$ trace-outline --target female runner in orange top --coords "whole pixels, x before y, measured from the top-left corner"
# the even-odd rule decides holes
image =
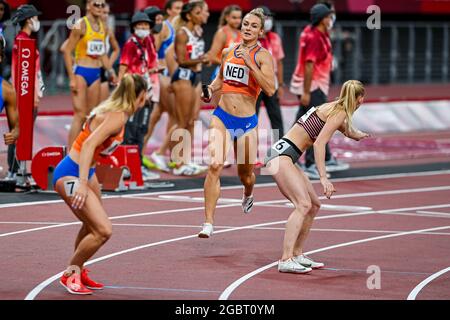
[[[220,194],[220,174],[223,168],[225,159],[230,145],[229,140],[232,139],[237,159],[239,177],[244,187],[242,206],[244,213],[249,213],[253,205],[253,189],[256,177],[253,172],[257,148],[257,136],[256,129],[258,121],[255,108],[257,98],[262,90],[270,96],[274,94],[275,88],[273,60],[269,52],[258,44],[258,38],[263,35],[265,18],[262,9],[255,9],[244,17],[241,31],[243,42],[229,50],[223,50],[221,68],[217,77],[208,88],[209,97],[203,97],[205,102],[209,102],[213,94],[220,91],[222,95],[219,104],[215,110],[211,121],[209,142],[210,160],[209,170],[204,184],[205,202],[205,213],[206,219],[201,232],[197,235],[202,238],[209,238],[213,232],[214,211]]]
[[[75,140],[69,153],[58,165],[54,172],[53,184],[57,192],[64,200],[78,219],[83,223],[75,242],[75,251],[65,272],[60,282],[71,294],[92,294],[91,289],[102,289],[103,285],[92,281],[87,275],[87,270],[83,268],[86,261],[95,254],[100,247],[111,237],[112,230],[111,225],[102,203],[99,183],[95,175],[95,163],[100,157],[111,155],[123,141],[124,127],[128,119],[132,115],[144,105],[146,100],[147,83],[140,75],[126,75],[109,98],[94,109],[86,121],[81,132]]]

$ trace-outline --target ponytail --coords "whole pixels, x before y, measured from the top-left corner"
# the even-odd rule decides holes
[[[340,95],[329,115],[329,116],[333,116],[342,111],[346,112],[346,118],[347,128],[352,128],[352,116],[356,110],[357,104],[357,99],[365,94],[365,90],[363,85],[360,81],[356,80],[350,80],[345,82],[341,90]]]
[[[94,114],[100,114],[108,112],[113,112],[122,111],[127,113],[131,115],[136,111],[136,101],[138,96],[143,92],[147,92],[147,84],[143,77],[138,75],[134,75],[126,74],[117,88],[113,92],[109,98],[102,103],[91,112]]]

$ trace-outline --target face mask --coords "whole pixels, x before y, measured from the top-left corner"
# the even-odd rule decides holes
[[[336,16],[337,15],[333,14],[331,16],[331,22],[328,28],[330,30],[333,28],[336,21]]]
[[[135,31],[135,35],[141,39],[143,39],[149,36],[150,35],[150,31],[148,30],[136,29]]]
[[[161,24],[156,24],[153,28],[153,30],[152,28],[153,33],[157,34],[161,32],[163,25]]]
[[[328,31],[332,30],[332,29],[334,25],[333,21],[331,20],[329,24],[328,22],[327,29]]]
[[[38,32],[40,29],[40,21],[32,19],[31,20],[32,23],[31,28],[32,32]]]
[[[264,25],[264,29],[267,33],[267,31],[271,31],[273,27],[273,19],[269,18],[270,19],[266,19]]]

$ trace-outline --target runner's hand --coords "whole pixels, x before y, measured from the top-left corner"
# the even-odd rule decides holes
[[[242,48],[238,48],[240,49],[236,50],[236,55],[238,58],[242,58],[247,66],[250,67],[253,65],[253,62],[250,56],[249,51],[248,49]]]
[[[336,193],[336,191],[333,185],[328,179],[329,178],[323,177],[325,178],[321,178],[320,181],[324,189],[324,194],[329,200],[335,191]]]
[[[72,208],[76,210],[78,210],[82,209],[85,203],[86,199],[88,195],[88,186],[86,181],[81,181],[80,179],[78,188],[75,192],[72,198]]]
[[[305,93],[301,95],[300,105],[304,107],[308,107],[310,105],[311,97],[310,93]]]
[[[358,131],[355,136],[354,139],[354,140],[359,141],[366,138],[370,137],[370,134],[360,131]]]
[[[18,137],[17,134],[13,133],[14,132],[4,133],[4,141],[5,145],[11,145],[15,143]]]
[[[211,88],[208,86],[209,97],[207,99],[204,95],[202,91],[201,96],[201,98],[203,102],[207,103],[211,102],[213,93],[212,92]]]

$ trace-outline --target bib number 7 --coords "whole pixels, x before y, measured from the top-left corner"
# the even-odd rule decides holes
[[[79,185],[79,181],[77,180],[68,180],[64,182],[64,184],[65,192],[67,197],[73,197],[73,196],[78,189]]]

